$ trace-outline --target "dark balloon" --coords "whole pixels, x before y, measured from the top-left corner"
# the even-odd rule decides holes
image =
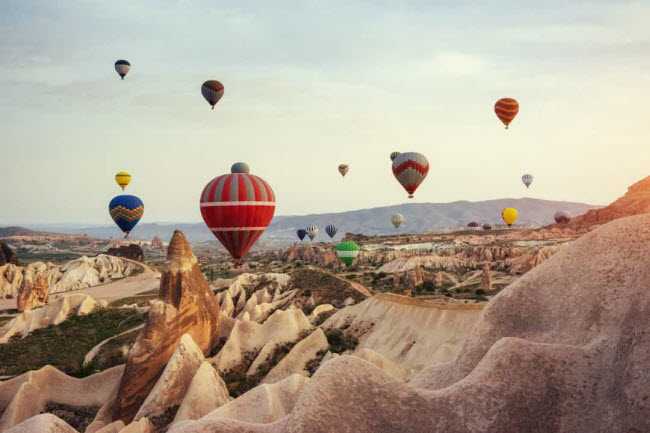
[[[144,208],[142,200],[135,196],[131,195],[121,195],[113,198],[109,205],[109,212],[111,217],[121,230],[125,233],[127,237],[143,216]]]
[[[565,224],[571,221],[571,215],[566,211],[559,211],[555,213],[554,218],[557,224]]]
[[[307,234],[306,230],[304,229],[298,229],[297,231],[297,235],[301,242],[304,239]]]
[[[210,80],[203,83],[201,87],[201,92],[203,96],[210,105],[214,110],[214,107],[219,101],[222,97],[224,93],[224,88],[223,84],[216,80]]]
[[[472,221],[467,224],[467,227],[474,228],[480,227],[480,224],[477,222]]]
[[[492,225],[490,224],[483,224],[482,226],[483,230],[490,230],[492,229]]]
[[[129,62],[125,60],[120,60],[116,61],[114,66],[116,71],[121,78],[123,80],[125,79],[124,78],[130,70],[131,66]]]
[[[326,226],[325,230],[329,237],[332,238],[335,236],[338,230],[334,225],[330,225]]]

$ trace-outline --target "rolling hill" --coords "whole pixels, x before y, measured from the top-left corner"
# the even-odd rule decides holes
[[[526,198],[519,199],[502,199],[476,202],[462,201],[447,203],[412,203],[335,213],[294,216],[276,216],[262,238],[269,240],[295,240],[295,230],[314,223],[321,229],[316,240],[328,240],[324,230],[325,225],[332,224],[338,227],[338,233],[335,239],[339,239],[347,232],[370,234],[387,234],[395,231],[389,220],[393,213],[402,213],[406,218],[399,230],[404,233],[421,233],[450,228],[464,227],[469,221],[477,221],[482,223],[501,224],[501,210],[506,207],[514,207],[520,211],[517,225],[540,226],[552,223],[554,213],[561,209],[566,210],[573,215],[581,215],[589,210],[602,207],[581,203],[554,201]],[[174,229],[181,229],[191,242],[202,242],[215,240],[202,222],[190,223],[145,223],[139,224],[131,236],[138,239],[150,239],[159,234],[164,241],[170,240]],[[82,234],[98,238],[121,237],[121,232],[114,226],[94,226],[88,227],[67,225],[63,226],[34,225],[29,227],[36,230]]]

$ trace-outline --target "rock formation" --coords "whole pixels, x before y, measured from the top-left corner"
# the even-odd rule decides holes
[[[443,285],[443,278],[442,271],[440,270],[438,270],[437,274],[436,272],[435,283],[435,287],[437,288],[441,288]]]
[[[135,244],[131,244],[127,246],[123,246],[113,247],[108,249],[106,254],[112,256],[121,257],[140,262],[144,261],[144,254],[142,249],[140,245]]]
[[[604,208],[589,210],[585,214],[574,217],[568,224],[555,224],[549,227],[576,230],[584,230],[594,226],[603,224],[622,217],[646,213],[650,212],[650,176],[649,176],[629,187],[627,193],[622,197]]]
[[[11,263],[9,264],[19,265],[18,259],[16,255],[11,248],[7,244],[0,241],[0,266],[7,265],[5,264]]]
[[[490,270],[489,264],[485,263],[483,268],[480,289],[481,289],[487,292],[492,290],[492,284],[493,284],[491,271]]]
[[[141,273],[145,270],[145,265],[125,259],[101,254],[95,257],[89,258],[85,256],[71,261],[60,267],[50,263],[34,262],[25,267],[21,267],[11,264],[0,266],[0,298],[17,298],[24,281],[25,285],[23,292],[29,292],[35,282],[40,281],[40,285],[47,288],[49,294],[58,293],[87,288],[110,282],[115,279],[119,279]]]
[[[640,215],[614,221],[595,230],[574,242],[500,292],[486,307],[456,356],[448,358],[449,362],[425,369],[405,383],[386,374],[368,362],[352,356],[338,356],[324,363],[311,378],[288,415],[271,424],[254,424],[208,417],[174,429],[172,433],[225,432],[295,433],[309,431],[327,431],[334,425],[356,432],[399,431],[427,432],[442,431],[452,433],[471,432],[636,433],[650,431],[650,375],[646,366],[650,355],[650,253],[650,215]],[[389,359],[398,357],[403,348],[390,349],[388,339],[384,339]],[[328,320],[343,320],[340,311]],[[422,324],[424,334],[430,327]],[[355,315],[366,314],[367,308]]]
[[[73,295],[63,296],[49,303],[45,307],[33,310],[28,310],[17,316],[0,328],[0,344],[6,343],[14,336],[24,336],[37,329],[53,325],[57,325],[65,320],[72,314],[81,316],[91,312],[95,309],[107,306],[106,300],[96,301],[87,294],[71,294]]]
[[[46,366],[38,370],[29,372],[0,383],[0,431],[4,431],[21,423],[25,426],[25,420],[34,420],[43,410],[47,403],[57,403],[74,407],[100,406],[109,399],[118,382],[124,367],[120,366],[114,367],[94,375],[81,379],[68,376],[52,366]],[[34,430],[21,430],[26,432],[46,432],[58,430],[51,430],[34,428]],[[15,431],[21,431],[18,427]]]
[[[23,280],[18,294],[17,303],[17,308],[19,312],[21,312],[41,306],[47,303],[49,295],[49,283],[46,277],[43,273],[35,275],[34,279],[27,277],[28,273]]]
[[[162,240],[161,239],[158,235],[155,235],[151,242],[151,248],[156,249],[158,249],[162,251],[165,250],[165,246]]]
[[[220,308],[217,300],[200,270],[196,259],[184,235],[179,231],[175,231],[168,248],[167,260],[163,269],[158,298],[152,305],[146,324],[130,351],[113,410],[113,420],[119,419],[128,424],[135,416],[147,396],[154,387],[184,334],[188,334],[205,355],[215,346],[219,336],[219,322]]]

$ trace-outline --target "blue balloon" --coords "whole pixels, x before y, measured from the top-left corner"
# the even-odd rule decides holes
[[[121,230],[125,233],[127,238],[130,232],[137,224],[143,215],[144,207],[142,200],[135,196],[131,195],[121,195],[113,198],[109,205],[109,210],[111,217]]]
[[[328,237],[333,238],[336,234],[338,230],[334,225],[327,225],[325,231],[326,229],[326,233],[330,236]]]
[[[298,237],[301,241],[303,240],[307,233],[305,229],[298,229],[297,231],[297,235]]]

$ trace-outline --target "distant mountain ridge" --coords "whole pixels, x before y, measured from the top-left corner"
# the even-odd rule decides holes
[[[516,225],[535,226],[542,226],[552,223],[554,213],[559,210],[566,210],[572,215],[581,215],[589,210],[603,207],[582,203],[555,201],[527,198],[518,199],[500,199],[476,202],[462,201],[447,203],[411,203],[334,213],[293,216],[276,216],[261,239],[295,241],[297,229],[313,224],[319,227],[320,231],[315,241],[330,240],[325,233],[325,225],[332,224],[338,227],[338,232],[335,239],[340,239],[346,232],[361,233],[368,235],[394,233],[395,229],[390,222],[391,214],[402,213],[406,219],[398,231],[405,233],[423,233],[450,228],[464,227],[470,221],[477,221],[483,223],[502,224],[501,215],[502,208],[513,207],[520,211]],[[150,240],[157,234],[165,241],[169,240],[175,229],[182,230],[191,242],[213,241],[214,237],[202,222],[192,223],[144,223],[139,224],[132,233],[133,238]],[[87,235],[97,238],[118,238],[123,236],[116,226],[63,227],[55,225],[30,225],[31,229]]]

